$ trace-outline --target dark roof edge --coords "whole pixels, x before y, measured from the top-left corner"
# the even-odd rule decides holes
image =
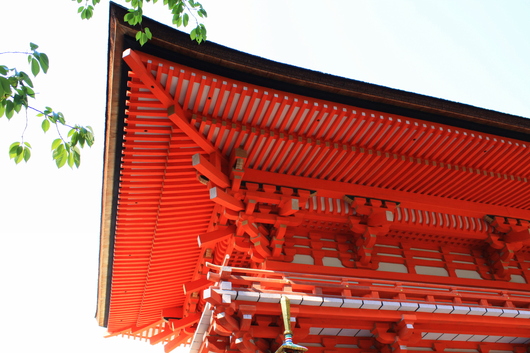
[[[143,25],[149,27],[154,35],[153,40],[143,47],[134,48],[170,60],[178,58],[178,62],[206,71],[224,75],[231,78],[242,80],[243,73],[247,82],[294,93],[356,106],[363,108],[430,121],[522,140],[530,141],[530,120],[522,117],[498,112],[469,105],[349,79],[309,70],[273,61],[245,53],[210,42],[206,42],[199,45],[189,39],[189,35],[145,17]],[[120,6],[111,3],[111,17],[115,17],[124,34],[133,37],[137,30],[123,21],[123,17],[127,10]]]
[[[96,316],[99,326],[107,327],[109,314],[112,279],[112,271],[117,208],[121,146],[123,139],[123,130],[125,110],[125,89],[123,89],[127,75],[127,68],[122,63],[122,53],[124,49],[124,35],[123,28],[117,18],[123,19],[123,15],[116,16],[115,9],[125,10],[111,2],[110,7],[107,64],[108,75],[107,80],[107,93],[105,131],[104,159],[102,187],[102,204],[100,230],[100,245],[98,279],[98,290],[96,310]]]

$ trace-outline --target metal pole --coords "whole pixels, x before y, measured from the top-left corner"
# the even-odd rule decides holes
[[[282,296],[281,300],[281,304],[282,316],[285,330],[284,331],[284,343],[277,349],[275,353],[293,353],[304,352],[308,350],[308,348],[293,343],[292,339],[292,335],[290,319],[290,301],[288,297]]]

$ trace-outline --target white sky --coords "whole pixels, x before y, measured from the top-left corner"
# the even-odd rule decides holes
[[[98,5],[93,20],[83,22],[77,15],[77,3],[63,0],[4,1],[1,7],[3,36],[0,42],[0,51],[26,50],[30,41],[37,43],[50,58],[50,72],[35,81],[39,95],[34,105],[41,108],[48,104],[65,114],[69,122],[94,126],[97,145],[83,151],[81,170],[55,169],[48,149],[54,137],[50,130],[45,137],[40,130],[40,120],[30,113],[28,118],[38,123],[30,125],[26,138],[34,147],[32,160],[26,165],[15,166],[7,154],[8,146],[19,137],[23,128],[24,116],[15,117],[9,124],[4,117],[0,122],[0,237],[0,265],[2,269],[0,323],[0,351],[14,353],[35,351],[76,352],[163,352],[163,347],[119,338],[101,339],[106,330],[98,328],[95,320],[103,143],[104,137],[108,3],[104,1]],[[257,1],[203,0],[204,5],[209,14],[208,26],[209,40],[246,52],[289,64],[359,80],[470,104],[499,111],[530,117],[530,20],[530,2],[523,0],[492,1],[482,0],[403,0],[283,1],[277,0]],[[25,65],[25,56],[0,55],[0,64]],[[146,11],[160,21],[170,18],[157,3],[158,12]]]

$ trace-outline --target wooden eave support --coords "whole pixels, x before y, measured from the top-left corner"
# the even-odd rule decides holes
[[[226,239],[231,236],[235,234],[237,228],[233,225],[216,230],[211,232],[200,234],[197,239],[199,247],[204,248],[215,245],[217,243]]]
[[[170,107],[173,103],[174,99],[170,95],[153,76],[150,72],[148,72],[140,57],[134,50],[130,49],[126,49],[123,53],[122,57],[131,69],[140,79],[151,91],[160,102],[162,103],[164,107]]]
[[[183,306],[175,306],[177,307],[166,308],[162,310],[162,317],[165,318],[179,318],[183,317],[184,312],[183,310]]]
[[[151,345],[155,345],[161,342],[169,337],[174,334],[178,333],[178,331],[176,332],[173,330],[169,328],[166,329],[153,336],[149,338],[149,341]]]
[[[218,187],[210,188],[210,199],[215,202],[231,210],[236,211],[241,211],[245,209],[245,205],[242,201],[237,199],[233,196],[224,191]]]
[[[200,320],[200,314],[194,314],[179,320],[175,320],[173,319],[169,320],[173,327],[173,329],[169,329],[165,330],[150,338],[150,343],[153,345],[158,343],[166,339],[172,335],[178,333],[178,331],[194,324]],[[172,343],[175,339],[171,341]],[[186,338],[190,336],[186,336]]]
[[[163,322],[162,320],[158,320],[150,324],[141,326],[140,327],[136,326],[132,327],[131,330],[131,334],[137,334],[145,330],[156,327],[156,326],[161,324]]]
[[[200,154],[196,154],[192,156],[192,165],[199,173],[207,178],[216,185],[222,188],[228,188],[231,184],[229,178],[222,171]]]
[[[183,288],[184,294],[190,294],[190,293],[199,291],[207,288],[214,284],[215,283],[204,278],[202,278],[200,279],[183,284]]]
[[[530,219],[530,211],[522,209],[508,207],[447,198],[403,191],[383,189],[375,187],[325,180],[316,180],[312,178],[289,175],[263,171],[247,168],[243,177],[243,181],[264,184],[271,184],[271,181],[286,187],[313,190],[317,192],[318,196],[338,199],[342,199],[346,195],[352,195],[371,198],[390,200],[399,202],[401,207],[436,212],[480,218],[487,214],[496,214],[515,218],[526,219]]]
[[[189,338],[191,336],[181,332],[181,334],[180,335],[169,342],[164,346],[164,352],[167,353],[171,352],[173,350],[179,346]]]
[[[189,121],[182,107],[176,102],[172,102],[172,104],[168,106],[168,115],[169,119],[200,147],[207,153],[214,153],[219,154],[219,156],[225,164],[227,162],[225,157],[220,155],[219,151],[214,147],[212,143],[192,126]]]
[[[201,314],[192,314],[188,316],[179,320],[171,319],[169,321],[173,326],[173,331],[177,330],[182,329],[193,324],[194,324],[200,320]]]
[[[177,99],[172,97],[165,89],[147,69],[143,63],[139,55],[132,49],[128,49],[123,52],[122,57],[131,69],[161,103],[167,110],[167,114],[170,120],[192,140],[207,153],[212,154],[217,154],[220,159],[225,163],[227,162],[226,158],[222,156],[212,143],[193,127],[190,123],[191,113],[187,113],[178,103]]]

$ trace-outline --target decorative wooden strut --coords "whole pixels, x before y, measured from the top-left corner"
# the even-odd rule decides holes
[[[398,322],[390,323],[386,323],[378,322],[374,324],[374,328],[370,331],[375,337],[377,341],[383,344],[390,345],[392,350],[395,350],[396,346],[412,345],[420,341],[422,337],[422,332],[418,330],[414,327],[414,324],[417,319],[415,315],[405,314]]]
[[[498,279],[510,280],[510,275],[508,271],[509,263],[514,257],[515,253],[523,247],[524,243],[530,241],[530,221],[507,217],[486,215],[484,218],[495,230],[488,233],[487,242],[489,246],[486,251],[495,275]]]
[[[303,219],[295,215],[303,209],[311,196],[311,191],[292,188],[288,188],[270,184],[261,184],[248,182],[242,183],[242,177],[245,172],[243,168],[248,153],[240,149],[236,149],[230,159],[230,168],[225,168],[219,160],[212,162],[214,155],[210,155],[210,160],[199,154],[193,155],[192,164],[197,171],[199,180],[206,184],[209,189],[211,200],[221,206],[219,223],[214,231],[200,235],[198,240],[201,247],[212,246],[216,243],[229,237],[234,237],[234,247],[239,251],[248,252],[254,262],[261,263],[268,257],[279,257],[282,253],[287,227],[299,225]],[[229,170],[230,177],[223,171]]]
[[[207,331],[205,346],[210,351],[218,353],[224,353],[231,350],[238,350],[244,353],[265,353],[273,351],[288,352],[302,352],[308,349],[291,343],[286,345],[281,337],[294,334],[303,339],[309,334],[310,321],[306,320],[299,324],[296,319],[297,310],[293,309],[284,317],[287,322],[282,326],[289,325],[293,321],[298,326],[293,329],[286,328],[285,332],[281,330],[281,319],[277,305],[275,304],[276,310],[275,315],[257,315],[258,310],[255,304],[245,304],[231,299],[230,295],[221,295],[217,289],[210,288],[205,291],[204,298],[213,308],[213,319]],[[221,282],[220,286],[225,290],[231,290],[231,282]]]
[[[355,212],[355,215],[349,217],[350,223],[350,228],[356,237],[355,245],[357,252],[360,267],[371,267],[371,263],[372,253],[378,236],[382,236],[388,233],[390,226],[394,220],[394,209],[399,206],[399,203],[391,201],[350,196],[343,198],[348,202]]]
[[[253,332],[257,327],[251,327],[253,320],[255,320],[256,307],[253,305],[236,305],[225,298],[221,298],[216,292],[209,290],[206,296],[207,300],[214,307],[213,317],[213,321],[209,328],[208,335],[205,342],[205,346],[210,352],[223,353],[229,350],[238,350],[245,353],[265,353],[270,350],[270,346],[269,342],[261,338],[256,338]],[[258,326],[261,321],[257,320]]]

